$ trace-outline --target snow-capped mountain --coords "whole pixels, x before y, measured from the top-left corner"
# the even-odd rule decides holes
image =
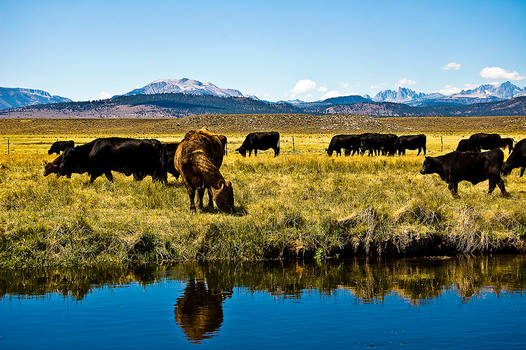
[[[424,93],[417,93],[413,90],[407,88],[399,87],[398,91],[390,90],[385,90],[380,92],[374,96],[373,101],[378,102],[393,102],[402,103],[426,96]]]
[[[427,106],[449,104],[470,104],[488,102],[494,102],[504,100],[523,95],[526,93],[526,88],[522,89],[508,81],[501,84],[484,84],[474,89],[462,90],[461,92],[450,95],[445,95],[438,93],[418,93],[410,89],[400,87],[398,91],[386,90],[379,92],[372,100],[376,102],[393,102],[404,103],[413,106]]]
[[[180,79],[164,79],[153,82],[141,88],[135,89],[125,94],[125,96],[131,95],[146,94],[176,93],[180,93],[196,95],[212,95],[222,97],[243,97],[243,95],[240,91],[233,89],[226,89],[220,88],[209,82],[202,83],[202,82],[196,80],[185,78]]]
[[[0,110],[5,109],[21,107],[39,104],[45,104],[65,102],[71,102],[72,100],[64,97],[51,95],[47,92],[42,90],[21,88],[8,88],[0,87]]]
[[[508,81],[498,85],[488,84],[484,84],[474,89],[464,90],[457,94],[451,96],[475,97],[482,98],[492,96],[502,99],[507,99],[515,97],[525,92],[524,90],[511,83]]]

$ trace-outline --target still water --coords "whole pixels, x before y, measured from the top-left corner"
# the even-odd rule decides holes
[[[455,258],[427,258],[392,260],[347,260],[307,264],[299,262],[251,263],[186,263],[158,266],[144,266],[122,269],[0,271],[0,349],[89,349],[228,348],[237,349],[256,348],[275,349],[335,348],[482,349],[526,349],[526,256],[486,256]]]

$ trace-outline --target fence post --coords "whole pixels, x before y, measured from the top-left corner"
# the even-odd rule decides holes
[[[440,136],[441,142],[441,152],[443,152],[443,140],[442,136]]]
[[[292,141],[293,153],[295,153],[295,147],[294,136],[292,136]]]

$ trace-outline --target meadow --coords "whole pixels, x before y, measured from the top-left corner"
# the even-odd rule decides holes
[[[255,260],[297,257],[317,260],[350,255],[424,255],[495,252],[523,252],[526,246],[526,180],[519,178],[517,169],[504,180],[512,198],[503,198],[498,190],[487,196],[488,181],[474,186],[463,181],[459,187],[460,199],[454,199],[437,175],[424,176],[419,173],[424,157],[411,150],[406,156],[380,156],[328,157],[324,151],[333,135],[340,132],[353,133],[369,131],[403,134],[424,133],[428,136],[428,155],[439,155],[453,150],[461,138],[478,131],[495,132],[520,140],[526,136],[526,117],[452,118],[379,118],[332,116],[317,116],[309,123],[305,123],[306,116],[198,116],[171,120],[0,120],[0,267],[56,266],[84,266],[110,263],[123,264],[135,261],[210,260],[234,259]],[[221,168],[224,177],[233,182],[236,207],[236,215],[226,215],[214,210],[190,214],[187,194],[182,183],[169,175],[169,185],[152,182],[149,177],[141,182],[117,173],[113,184],[101,177],[91,184],[87,175],[74,174],[71,179],[43,176],[43,162],[55,159],[45,152],[56,139],[74,139],[78,144],[102,136],[156,137],[162,141],[178,141],[187,130],[203,126],[228,136],[228,153]],[[247,133],[256,129],[281,131],[281,156],[274,158],[272,151],[260,152],[257,157],[245,158],[234,152]]]

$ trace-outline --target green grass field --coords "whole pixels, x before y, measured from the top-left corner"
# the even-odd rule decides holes
[[[502,198],[498,190],[487,196],[488,181],[475,186],[464,182],[459,185],[460,199],[454,199],[437,175],[419,175],[424,157],[413,151],[402,157],[329,157],[323,152],[334,132],[315,133],[286,131],[281,134],[282,155],[274,159],[272,151],[262,152],[256,157],[244,158],[234,152],[250,128],[229,133],[222,128],[215,129],[229,138],[228,152],[221,170],[224,176],[233,183],[237,215],[226,215],[215,211],[190,214],[188,197],[182,183],[170,176],[168,185],[153,183],[150,178],[140,182],[116,173],[114,184],[101,177],[90,185],[88,176],[75,174],[71,179],[43,176],[43,162],[54,159],[45,152],[56,139],[74,139],[78,144],[100,136],[117,135],[139,137],[156,137],[163,141],[181,140],[184,130],[162,133],[157,125],[167,121],[127,121],[115,120],[93,125],[88,121],[67,121],[67,130],[57,121],[26,121],[31,127],[21,127],[20,121],[0,121],[0,267],[43,266],[79,266],[137,261],[154,261],[200,259],[240,259],[255,260],[285,257],[303,257],[320,259],[353,254],[404,254],[413,255],[510,251],[524,251],[526,232],[526,179],[518,177],[518,169],[505,179],[511,198]],[[476,122],[467,118],[444,118],[441,130],[436,124],[436,119],[415,118],[412,123],[405,118],[382,120],[377,132],[395,131],[400,134],[423,132],[428,135],[428,155],[438,155],[453,150],[460,139],[471,132],[458,126]],[[508,125],[522,125],[526,118],[497,121],[509,127],[504,134],[517,140],[526,137],[526,132]],[[411,124],[412,132],[396,130],[405,130]],[[11,145],[7,155],[7,137]],[[360,132],[358,127],[349,132]]]

